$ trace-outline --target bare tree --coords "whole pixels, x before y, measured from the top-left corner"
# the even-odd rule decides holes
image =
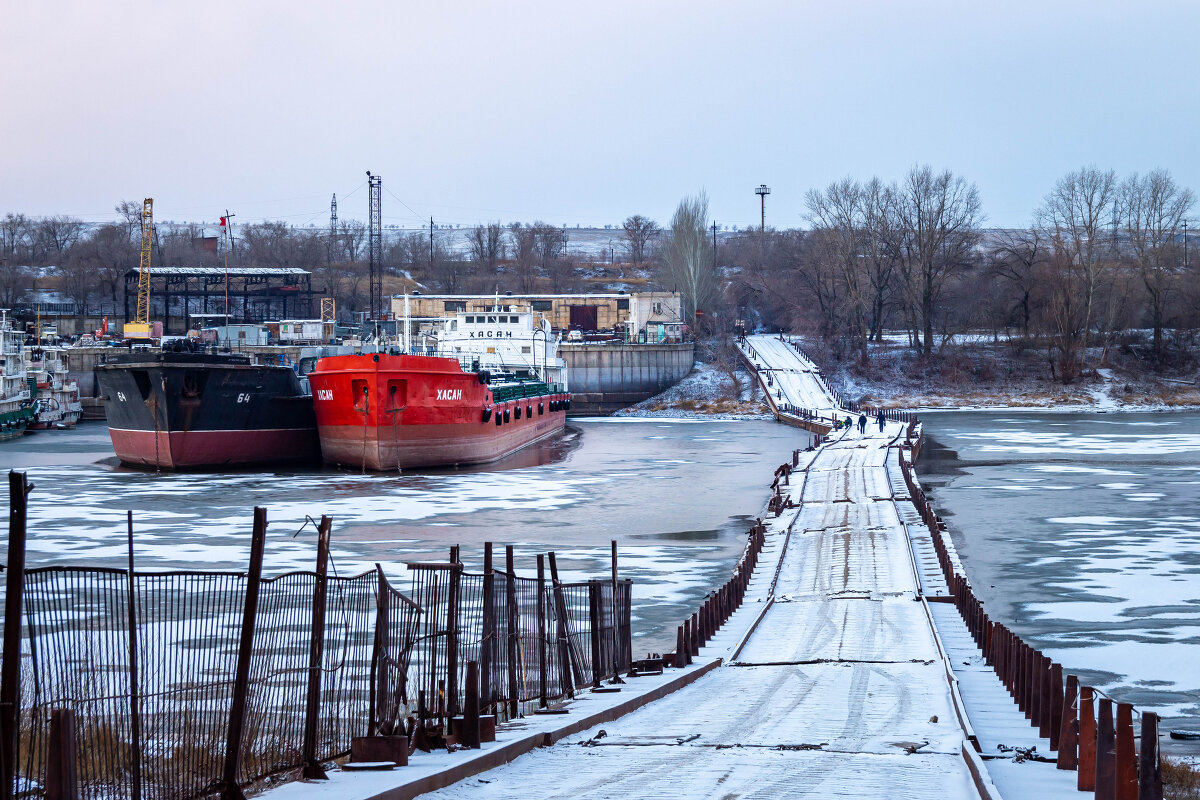
[[[1015,308],[1023,337],[1029,338],[1033,298],[1042,270],[1050,255],[1050,244],[1044,232],[1035,225],[1027,229],[1003,232],[989,254],[988,265],[990,274],[1009,287],[1015,296]]]
[[[518,289],[523,293],[532,293],[536,287],[538,275],[538,243],[534,226],[524,226],[520,223],[513,223],[508,227],[513,256],[513,271],[518,284]]]
[[[31,243],[34,226],[30,219],[23,214],[8,212],[0,223],[0,233],[3,237],[4,255],[6,261],[28,260]]]
[[[59,215],[42,218],[38,223],[36,229],[36,235],[40,248],[46,257],[59,260],[65,257],[70,249],[79,239],[84,232],[86,227],[82,220],[64,215]]]
[[[1112,238],[1106,235],[1113,223],[1116,212],[1117,180],[1113,170],[1102,171],[1093,165],[1069,173],[1058,180],[1038,212],[1039,223],[1053,232],[1052,245],[1072,260],[1082,273],[1083,333],[1085,341],[1093,326],[1095,301],[1101,281],[1112,264]]]
[[[923,356],[929,357],[933,352],[934,317],[939,308],[941,296],[947,278],[971,263],[971,250],[978,239],[978,227],[983,217],[977,187],[947,170],[936,174],[928,165],[913,167],[896,190],[897,223],[900,227],[900,263],[908,279],[909,294],[914,303],[921,327]]]
[[[96,284],[102,288],[115,307],[119,300],[118,293],[123,284],[123,277],[129,270],[138,268],[139,247],[130,237],[125,226],[119,223],[104,225],[94,231],[91,236],[80,241],[72,251],[72,260],[95,273]]]
[[[470,257],[476,266],[476,272],[481,282],[494,284],[499,270],[500,261],[505,257],[503,230],[499,222],[490,222],[485,225],[477,225],[471,232],[468,242]]]
[[[860,361],[865,364],[868,358],[868,332],[867,318],[871,301],[869,279],[865,265],[864,243],[869,237],[866,228],[866,216],[861,185],[848,177],[830,184],[825,190],[811,190],[806,194],[807,216],[818,244],[813,255],[826,261],[825,268],[838,274],[843,300],[840,316],[850,348],[859,353]]]
[[[698,316],[715,300],[718,286],[718,277],[713,262],[713,254],[707,233],[708,197],[702,190],[698,195],[686,197],[679,203],[666,234],[660,255],[666,274],[683,295],[686,316],[695,331]]]
[[[624,231],[624,237],[628,245],[631,261],[636,264],[643,263],[647,258],[647,249],[650,242],[659,232],[659,227],[655,221],[641,215],[636,214],[627,218],[622,224]]]
[[[1180,187],[1166,170],[1157,169],[1141,177],[1135,173],[1121,183],[1118,192],[1118,205],[1123,228],[1133,259],[1139,270],[1147,295],[1153,331],[1153,350],[1157,361],[1161,362],[1164,354],[1163,330],[1165,305],[1175,286],[1175,280],[1183,266],[1178,240],[1183,223],[1195,202],[1195,194],[1189,189]]]

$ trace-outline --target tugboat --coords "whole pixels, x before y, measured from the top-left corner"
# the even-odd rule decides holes
[[[30,429],[69,429],[74,428],[82,413],[78,383],[69,377],[65,350],[60,347],[35,347],[25,349],[27,380],[35,405],[35,421],[30,425]]]
[[[111,357],[96,368],[114,450],[125,465],[173,470],[233,467],[285,462],[318,461],[320,454],[311,398],[296,371],[288,365],[255,365],[248,355],[215,352],[181,343],[168,352],[142,351]]]
[[[565,364],[556,356],[558,341],[544,320],[535,327],[532,312],[498,305],[482,312],[460,312],[446,321],[433,346],[414,351],[408,346],[376,353],[322,358],[310,375],[323,460],[329,464],[381,471],[448,465],[476,464],[494,461],[561,431],[570,405]]]
[[[22,436],[35,418],[35,410],[31,393],[26,382],[27,376],[23,352],[24,334],[12,328],[11,322],[6,316],[7,309],[0,309],[0,441]]]

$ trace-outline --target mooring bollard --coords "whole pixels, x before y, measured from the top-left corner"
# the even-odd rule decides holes
[[[1143,712],[1141,728],[1141,749],[1139,764],[1138,800],[1163,800],[1163,791],[1159,745],[1159,718],[1155,712]]]
[[[1116,708],[1115,755],[1115,800],[1137,800],[1138,788],[1138,767],[1132,719],[1132,706],[1127,703],[1117,703]]]
[[[1091,687],[1081,686],[1079,692],[1079,720],[1078,737],[1079,749],[1077,787],[1080,791],[1094,791],[1095,787],[1097,754],[1097,735],[1094,705],[1094,691]]]
[[[1116,800],[1115,790],[1116,786],[1116,771],[1115,734],[1113,718],[1113,702],[1109,698],[1101,697],[1098,704],[1095,782],[1094,783],[1096,800]]]

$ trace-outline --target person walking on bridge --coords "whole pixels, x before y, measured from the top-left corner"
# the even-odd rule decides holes
[[[865,431],[867,423],[867,417],[864,412],[859,416],[858,424],[860,435],[865,435]]]
[[[882,409],[879,409],[877,416],[877,420],[879,428],[880,433],[884,432],[885,424],[885,417],[884,413]]]

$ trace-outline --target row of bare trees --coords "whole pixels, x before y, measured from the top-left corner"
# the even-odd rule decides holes
[[[835,352],[868,360],[870,342],[882,341],[885,331],[906,331],[909,343],[927,359],[953,334],[965,332],[1003,334],[1018,347],[1045,347],[1057,378],[1070,383],[1087,367],[1104,363],[1115,340],[1132,329],[1148,329],[1150,344],[1144,359],[1158,367],[1174,365],[1200,322],[1200,295],[1189,251],[1187,224],[1196,196],[1163,170],[1123,177],[1092,166],[1076,170],[1057,180],[1024,230],[986,230],[977,187],[952,173],[918,165],[898,182],[844,179],[807,193],[809,230],[747,232],[724,240],[718,259],[727,271],[729,313],[758,314],[767,324],[810,330],[828,341]]]
[[[415,288],[445,293],[488,292],[500,290],[566,292],[587,288],[580,257],[567,251],[566,230],[539,220],[531,224],[486,222],[466,231],[465,242],[452,245],[441,230],[409,232],[387,237],[379,262],[390,275],[388,290]],[[9,212],[0,223],[0,302],[9,308],[24,302],[34,287],[55,290],[81,308],[103,303],[115,309],[120,306],[125,273],[137,267],[141,237],[141,206],[127,200],[116,206],[118,222],[95,225],[67,216],[36,218]],[[156,225],[152,263],[186,267],[217,266],[295,267],[313,270],[318,285],[337,298],[339,308],[351,312],[365,307],[368,269],[367,226],[359,220],[341,220],[336,229],[296,228],[277,220],[239,226],[226,252],[226,241],[215,236],[212,228],[196,224]],[[635,266],[652,258],[658,225],[646,217],[634,215],[623,224],[628,260]]]

